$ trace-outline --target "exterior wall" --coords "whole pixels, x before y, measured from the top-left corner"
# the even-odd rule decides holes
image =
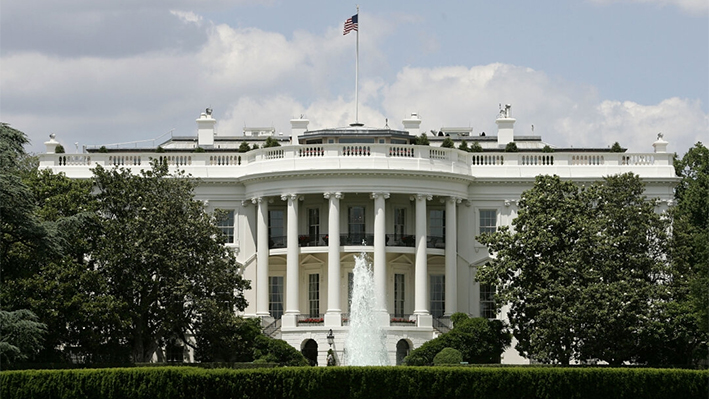
[[[496,226],[510,225],[517,213],[517,204],[522,192],[532,187],[536,175],[553,174],[582,183],[592,182],[610,174],[629,172],[637,173],[646,181],[648,197],[660,197],[665,207],[671,203],[675,179],[671,154],[575,153],[467,153],[452,149],[417,146],[372,144],[361,146],[324,145],[303,145],[262,149],[245,153],[173,153],[45,154],[41,156],[41,167],[64,173],[73,178],[89,178],[95,165],[128,167],[137,170],[148,166],[149,158],[166,157],[173,167],[182,169],[201,180],[195,197],[206,202],[209,210],[222,209],[234,210],[235,243],[230,244],[243,268],[244,276],[253,286],[246,294],[249,305],[243,315],[257,316],[258,287],[269,287],[258,279],[259,257],[267,257],[267,276],[283,276],[285,290],[296,285],[298,293],[296,307],[301,315],[308,313],[308,274],[319,274],[320,314],[329,310],[328,293],[330,289],[328,245],[271,248],[261,255],[258,248],[258,198],[268,203],[269,210],[279,209],[288,214],[287,194],[296,196],[298,235],[308,235],[308,209],[319,209],[321,235],[347,234],[349,206],[365,207],[365,233],[375,234],[375,200],[370,197],[374,193],[385,193],[384,232],[388,235],[394,233],[394,213],[397,208],[406,209],[405,234],[416,235],[416,195],[428,196],[426,203],[427,214],[433,209],[446,209],[445,199],[456,198],[456,237],[454,261],[457,311],[480,316],[480,287],[474,279],[478,268],[489,259],[488,249],[474,239],[479,234],[480,210],[496,210]],[[384,246],[385,271],[384,294],[386,312],[394,314],[394,275],[404,274],[405,296],[404,315],[414,314],[416,299],[422,297],[429,311],[430,292],[427,288],[420,292],[416,283],[417,253],[415,246]],[[294,320],[290,326],[285,323],[275,334],[300,350],[309,338],[318,343],[318,364],[324,365],[328,346],[326,336],[331,328],[335,336],[334,350],[342,360],[347,325],[301,324]],[[419,314],[417,324],[403,326],[385,323],[390,361],[396,363],[396,343],[403,339],[415,349],[440,333],[431,326],[431,315]],[[376,240],[365,245],[344,243],[339,246],[340,272],[339,281],[340,313],[348,314],[348,274],[354,266],[353,255],[366,251],[373,259],[378,249]],[[425,275],[446,274],[446,247],[425,248]],[[328,220],[329,201],[323,194],[334,192],[345,195],[339,202],[339,232],[331,231]],[[512,348],[502,356],[505,363],[527,362]],[[297,282],[289,281],[289,258],[297,267]],[[336,321],[340,314],[333,314],[331,319]]]

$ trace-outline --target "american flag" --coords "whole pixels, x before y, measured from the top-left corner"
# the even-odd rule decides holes
[[[354,14],[351,18],[347,19],[344,25],[344,30],[343,35],[345,35],[354,30],[354,31],[358,31],[358,14]]]

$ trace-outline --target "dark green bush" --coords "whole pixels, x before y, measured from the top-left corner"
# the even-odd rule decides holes
[[[470,147],[469,152],[483,152],[483,149],[479,142],[474,142]]]
[[[506,146],[504,151],[507,152],[518,152],[518,148],[515,142],[508,142]]]
[[[43,370],[7,371],[0,373],[0,397],[18,399],[30,398],[63,399],[105,399],[257,398],[281,399],[322,398],[432,399],[437,398],[653,398],[706,398],[709,371],[671,369],[524,367],[459,367],[295,367],[251,370],[205,369],[186,367],[74,370]]]
[[[442,148],[455,148],[454,142],[453,141],[450,137],[446,137],[443,141],[441,145]]]
[[[451,365],[460,364],[463,360],[461,352],[453,348],[447,347],[440,351],[434,358],[433,362],[435,366],[444,365]]]

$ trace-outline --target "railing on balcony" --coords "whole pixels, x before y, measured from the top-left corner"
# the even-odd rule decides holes
[[[320,326],[324,325],[324,315],[320,314],[317,316],[313,316],[301,314],[297,318],[297,325],[302,326]]]
[[[441,236],[434,236],[430,235],[428,236],[427,237],[427,248],[445,248],[445,237]]]
[[[299,235],[298,239],[300,247],[308,247],[323,246],[327,246],[329,241],[329,234],[321,234],[319,235]]]
[[[273,338],[281,327],[281,320],[282,319],[278,318],[265,327],[264,327],[263,331],[264,335],[268,336]]]
[[[415,327],[417,324],[417,319],[416,315],[406,314],[402,315],[396,316],[391,316],[390,321],[390,326],[410,326]]]
[[[411,247],[415,247],[415,237],[416,236],[412,235],[390,234],[386,234],[386,245],[388,246]]]
[[[286,248],[287,246],[287,236],[272,236],[270,237],[269,238],[269,249],[282,248]]]
[[[374,243],[374,235],[370,233],[364,233],[360,234],[342,234],[340,237],[340,245],[363,245],[372,246]]]
[[[450,331],[453,327],[452,322],[449,316],[443,316],[441,317],[434,317],[432,321],[432,323],[433,327],[442,333],[446,333]]]

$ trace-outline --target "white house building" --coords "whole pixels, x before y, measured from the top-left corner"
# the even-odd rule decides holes
[[[283,339],[321,365],[325,365],[329,331],[335,339],[332,347],[340,358],[348,331],[348,316],[355,254],[367,253],[373,265],[378,320],[385,332],[390,364],[399,364],[408,352],[449,329],[449,316],[456,312],[492,318],[505,316],[495,314],[490,289],[475,282],[476,269],[489,259],[487,248],[475,240],[476,235],[513,222],[521,193],[532,187],[536,175],[552,174],[581,183],[595,181],[612,174],[632,172],[644,179],[647,197],[659,198],[664,209],[671,203],[676,179],[666,141],[661,136],[652,144],[655,152],[630,154],[606,149],[554,148],[543,142],[539,136],[516,136],[509,105],[497,117],[498,134],[472,135],[469,128],[440,128],[440,133],[428,134],[431,146],[413,145],[416,136],[421,135],[421,120],[416,113],[403,120],[403,130],[369,127],[358,124],[340,128],[308,131],[308,119],[292,119],[290,134],[277,134],[273,128],[245,128],[242,135],[216,131],[216,122],[209,109],[197,119],[197,136],[171,138],[156,148],[91,148],[80,154],[55,154],[58,143],[52,136],[40,165],[73,178],[89,178],[94,165],[146,168],[151,158],[160,158],[200,179],[196,195],[211,208],[229,211],[221,226],[242,265],[244,277],[253,283],[246,295],[249,305],[243,315],[263,318],[266,334]],[[485,151],[472,153],[439,146],[446,137],[468,145],[479,144]],[[262,145],[270,137],[282,146],[237,152],[243,142]],[[512,348],[503,354],[502,363],[529,363]],[[519,152],[504,152],[509,142],[515,142]]]

